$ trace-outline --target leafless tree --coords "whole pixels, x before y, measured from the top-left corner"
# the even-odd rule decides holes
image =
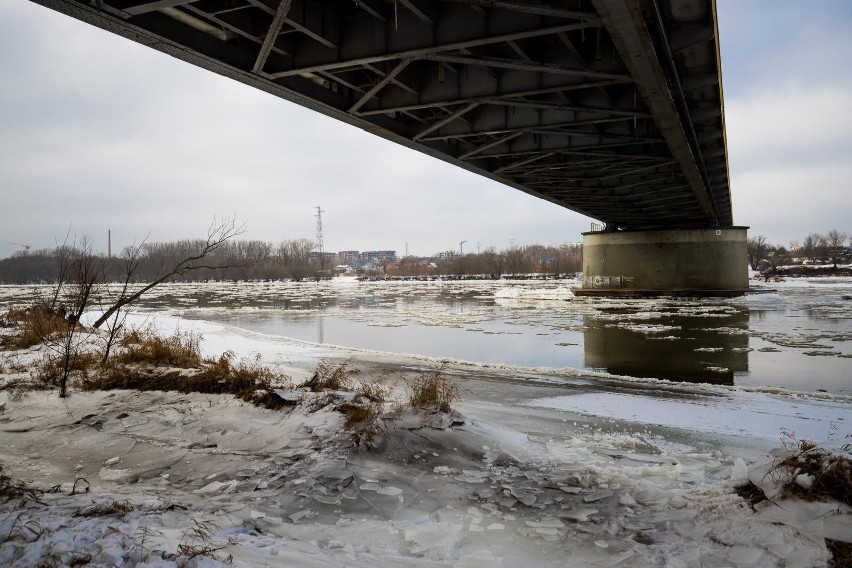
[[[803,240],[802,247],[806,257],[812,261],[822,260],[823,259],[826,247],[826,237],[817,233],[811,233]]]
[[[834,268],[837,268],[837,260],[842,255],[843,249],[848,238],[848,234],[835,228],[828,232],[826,236],[826,243],[829,255]]]
[[[176,276],[203,269],[215,270],[231,266],[227,259],[214,259],[210,262],[212,256],[221,249],[231,240],[245,232],[245,224],[238,225],[234,217],[226,217],[219,221],[214,220],[209,228],[206,240],[190,242],[186,244],[182,256],[169,263],[163,261],[156,277],[149,282],[132,289],[128,287],[122,295],[94,322],[93,327],[98,328],[111,318],[120,310],[136,301],[145,293],[166,281]]]
[[[59,357],[58,379],[60,390],[59,396],[63,398],[67,395],[67,383],[70,372],[74,366],[82,348],[88,337],[79,321],[84,312],[96,295],[99,287],[103,281],[103,259],[93,253],[91,239],[84,235],[79,242],[68,245],[67,241],[57,251],[59,271],[56,284],[49,299],[33,309],[41,310],[45,321],[50,319],[64,321],[57,331],[55,326],[45,327],[46,332],[41,338],[43,344]]]
[[[115,286],[104,286],[101,301],[103,306],[118,306],[105,322],[106,334],[103,338],[105,344],[101,362],[102,364],[106,363],[112,348],[124,327],[131,302],[123,302],[133,294],[132,288],[137,274],[144,257],[145,238],[140,245],[134,244],[124,248],[120,255],[122,262],[120,275],[114,280]]]
[[[760,264],[766,257],[769,247],[766,237],[762,235],[748,238],[747,243],[747,252],[750,266],[754,270],[758,270]]]

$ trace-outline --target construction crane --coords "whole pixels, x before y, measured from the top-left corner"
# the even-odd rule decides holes
[[[9,245],[10,244],[22,247],[24,254],[28,253],[31,248],[32,248],[31,245],[11,241],[7,241]]]
[[[460,247],[460,256],[463,256],[463,244],[467,242],[467,240],[464,240],[459,243]]]

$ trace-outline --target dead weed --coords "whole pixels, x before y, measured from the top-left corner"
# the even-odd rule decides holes
[[[413,409],[437,409],[443,412],[450,412],[454,403],[460,400],[460,389],[458,384],[450,381],[444,373],[443,366],[429,373],[407,381],[408,397],[408,405]]]
[[[772,471],[773,475],[779,476],[782,483],[782,496],[793,496],[810,501],[835,500],[852,506],[852,461],[847,457],[831,453],[808,440],[801,440],[798,444],[798,450],[792,455],[776,464]],[[848,445],[843,448],[848,450],[850,446]]]
[[[353,376],[359,374],[360,370],[352,367],[352,359],[348,359],[344,361],[336,363],[331,361],[325,360],[320,361],[315,370],[314,374],[310,380],[306,382],[304,386],[314,392],[318,392],[327,390],[340,391],[348,391],[353,389],[354,385],[354,381]]]
[[[234,362],[235,357],[232,352],[226,352],[219,359],[201,362],[199,369],[190,369],[180,370],[157,367],[112,364],[95,377],[85,382],[82,388],[89,390],[133,389],[143,391],[175,391],[183,393],[222,394],[230,394],[244,401],[270,409],[280,409],[288,404],[274,390],[289,385],[289,377],[264,366],[257,361],[252,362],[244,360]]]
[[[13,333],[0,337],[0,347],[7,349],[26,349],[44,343],[48,340],[67,333],[70,324],[65,320],[63,312],[51,308],[45,304],[38,304],[25,308],[9,308],[0,318],[0,326],[14,329]]]
[[[76,510],[73,516],[80,517],[89,517],[122,516],[134,510],[134,507],[128,500],[118,501],[110,499],[99,503],[93,503],[92,505]]]
[[[145,329],[132,331],[120,340],[119,344],[123,348],[115,355],[114,362],[126,365],[136,364],[166,366],[185,368],[201,366],[202,361],[200,347],[201,335],[196,333],[176,331],[171,335],[165,337],[158,334],[154,329],[149,327]]]

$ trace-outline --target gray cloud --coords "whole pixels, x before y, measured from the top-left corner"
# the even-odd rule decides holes
[[[726,0],[719,3],[730,171],[736,222],[751,226],[751,234],[765,234],[773,243],[787,245],[793,240],[801,240],[810,232],[826,232],[834,227],[852,233],[852,201],[848,193],[848,181],[852,176],[852,109],[847,102],[852,89],[852,37],[847,33],[852,19],[852,4],[824,0],[806,3],[780,2],[742,2]]]

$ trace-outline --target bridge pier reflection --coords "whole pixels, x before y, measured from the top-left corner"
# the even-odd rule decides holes
[[[717,327],[707,328],[708,318],[680,318],[670,324],[681,328],[664,332],[650,334],[591,317],[586,318],[584,328],[584,351],[586,367],[604,370],[613,374],[692,382],[733,385],[735,373],[748,372],[748,334],[735,332],[739,329],[747,329],[749,314],[746,312],[719,319]]]

